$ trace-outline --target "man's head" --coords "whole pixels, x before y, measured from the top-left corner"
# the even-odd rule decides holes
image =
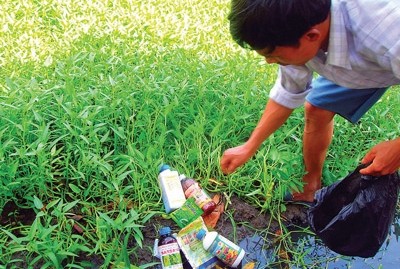
[[[302,36],[314,26],[326,20],[330,10],[331,0],[232,0],[231,5],[231,11],[228,17],[230,21],[230,31],[233,38],[240,46],[257,50],[266,50],[271,52],[278,46],[298,46]]]

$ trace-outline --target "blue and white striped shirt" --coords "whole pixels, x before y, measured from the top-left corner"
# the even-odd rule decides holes
[[[315,72],[341,86],[354,89],[387,87],[393,85],[400,84],[400,0],[333,0],[331,10],[331,21],[329,37],[329,44],[327,53],[321,51],[311,60],[303,66],[280,66],[276,82],[270,92],[270,98],[280,104],[290,108],[295,108],[303,104],[306,96],[310,90],[311,81]]]

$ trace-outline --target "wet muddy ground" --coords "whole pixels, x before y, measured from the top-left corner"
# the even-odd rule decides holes
[[[259,210],[236,197],[232,196],[229,202],[224,201],[224,208],[225,212],[221,214],[215,227],[216,231],[235,242],[240,242],[247,238],[252,237],[257,231],[261,231],[267,229],[272,233],[279,232],[280,228],[279,224],[275,222],[266,214],[262,214]],[[161,227],[166,226],[170,226],[175,233],[180,229],[173,220],[165,218],[160,215],[156,215],[149,220],[142,229],[143,237],[143,247],[130,257],[132,264],[144,266],[150,264],[159,263],[159,259],[153,256],[153,248],[155,239],[158,238],[158,232]],[[21,223],[25,225],[31,225],[36,216],[34,210],[21,208],[13,202],[9,202],[5,206],[0,216],[0,226],[12,226]],[[283,215],[288,222],[293,222],[301,224],[306,224],[306,210],[300,206],[292,205],[294,206],[288,206],[287,210]],[[103,261],[103,257],[96,255],[90,256],[84,255],[77,258],[77,260],[91,262],[91,268],[101,268]],[[14,255],[13,259],[21,259],[21,262],[13,264],[21,268],[27,268],[27,264],[23,262],[25,253],[21,252]],[[146,267],[149,268],[159,268],[158,264]],[[16,236],[20,236],[19,231],[15,230],[13,232]],[[190,268],[186,262],[185,269]],[[36,264],[40,269],[40,262]],[[131,245],[132,249],[136,245]]]
[[[398,207],[396,215],[388,237],[378,253],[372,258],[347,257],[339,255],[329,249],[308,230],[307,207],[299,205],[286,205],[286,211],[281,214],[281,224],[274,220],[267,214],[263,214],[256,208],[236,197],[231,197],[230,203],[226,205],[226,212],[222,214],[215,228],[221,234],[239,244],[247,252],[243,262],[248,264],[255,261],[254,267],[239,266],[243,268],[288,268],[292,269],[303,268],[327,268],[333,269],[366,268],[398,269],[400,262],[400,208]],[[149,246],[139,251],[138,256],[138,264],[142,265],[160,261],[151,255],[154,241],[157,237],[157,229],[162,226],[171,226],[177,233],[179,229],[172,220],[168,220],[161,217],[157,217],[149,221],[143,231],[145,239],[144,245]],[[282,224],[289,231],[291,244],[290,249],[280,246],[279,237]],[[296,253],[302,257],[299,266],[294,262],[288,262],[296,259]],[[192,268],[185,263],[185,269]],[[155,265],[149,268],[161,268]]]
[[[307,208],[300,205],[286,205],[286,211],[280,214],[281,224],[273,218],[235,196],[231,196],[229,203],[225,201],[225,211],[220,217],[215,227],[216,231],[243,247],[247,252],[244,262],[256,261],[254,269],[269,268],[289,268],[294,269],[307,267],[305,268],[374,268],[397,269],[400,263],[400,209],[398,205],[397,213],[388,238],[374,258],[367,259],[352,257],[343,257],[331,251],[312,235],[303,229],[308,227],[307,216]],[[153,247],[155,239],[158,238],[158,230],[164,226],[170,226],[174,232],[178,232],[179,228],[173,220],[164,218],[159,214],[150,219],[142,229],[144,238],[143,247],[130,257],[132,264],[144,266],[148,268],[159,268],[159,260],[153,256]],[[33,210],[19,208],[15,203],[7,203],[0,217],[0,225],[5,226],[20,222],[28,225],[36,218]],[[293,260],[290,251],[278,248],[282,225],[290,231],[292,247],[303,256],[301,265],[297,267],[293,265],[288,266],[287,260]],[[79,260],[91,263],[91,268],[101,268],[103,261],[102,256],[94,255],[90,257],[86,256],[79,257]],[[22,261],[18,268],[26,268]],[[185,262],[185,269],[190,268]],[[13,258],[23,258],[23,252],[20,257]],[[17,236],[19,232],[14,230]]]
[[[244,248],[253,248],[254,240],[258,241],[256,248],[261,251],[260,245],[271,246],[275,233],[279,237],[281,230],[280,224],[274,220],[267,214],[261,213],[258,209],[235,196],[232,196],[229,203],[225,204],[225,212],[220,217],[214,229],[220,234],[237,243]],[[178,232],[180,228],[170,219],[164,219],[160,215],[151,219],[147,225],[142,229],[145,240],[144,243],[145,247],[137,253],[138,264],[142,265],[154,262],[160,262],[157,258],[153,257],[153,253],[148,249],[152,249],[155,239],[158,238],[158,229],[163,226],[170,226],[174,232]],[[281,216],[285,223],[301,227],[307,225],[307,208],[300,205],[287,205],[286,210]],[[250,255],[246,255],[245,259],[250,260],[254,258],[261,259],[261,256],[267,254],[259,252],[260,256]],[[266,230],[273,237],[264,242],[264,238]],[[192,268],[185,263],[185,268]],[[262,234],[263,237],[258,237],[258,234]],[[153,268],[158,268],[158,266],[153,266]]]

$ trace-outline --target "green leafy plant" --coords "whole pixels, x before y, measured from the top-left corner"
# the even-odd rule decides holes
[[[168,163],[181,172],[197,178],[207,191],[238,195],[278,219],[285,208],[279,201],[286,189],[302,189],[301,141],[303,109],[297,109],[287,123],[264,143],[254,158],[232,175],[224,176],[218,167],[223,150],[246,141],[262,113],[278,67],[266,65],[254,52],[241,49],[231,40],[227,18],[229,0],[193,1],[128,0],[70,1],[55,0],[49,1],[17,0],[2,2],[0,16],[0,202],[0,267],[15,268],[94,268],[94,261],[99,260],[102,268],[147,268],[155,264],[139,264],[134,250],[144,247],[141,227],[161,212],[162,204],[156,178],[160,163]],[[387,93],[356,128],[338,118],[335,123],[335,133],[324,173],[324,184],[329,184],[347,173],[376,142],[398,136],[399,95],[394,90]],[[297,264],[305,263],[298,251]],[[285,234],[282,242],[290,242]]]

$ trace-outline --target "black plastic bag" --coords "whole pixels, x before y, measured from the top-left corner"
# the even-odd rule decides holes
[[[398,172],[385,176],[378,177],[362,175],[358,171],[365,166],[360,164],[353,173],[351,173],[343,179],[333,184],[318,191],[315,196],[316,202],[308,211],[308,219],[311,227],[319,238],[332,250],[337,253],[348,256],[372,257],[377,253],[387,237],[391,225],[393,221],[399,194],[400,180]]]

